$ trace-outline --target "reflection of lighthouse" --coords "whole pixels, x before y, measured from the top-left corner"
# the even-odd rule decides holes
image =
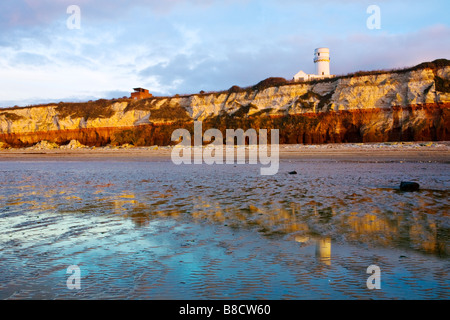
[[[332,264],[331,263],[331,238],[327,237],[328,238],[324,238],[317,240],[316,245],[316,257],[321,261],[328,265]]]
[[[316,239],[315,242],[316,245],[315,250],[315,255],[317,260],[327,265],[331,265],[331,239],[330,237],[326,237],[324,238]],[[311,239],[307,236],[302,236],[300,235],[295,237],[295,241],[300,243],[303,244],[307,244],[310,240]]]
[[[330,74],[330,66],[329,68],[330,60],[330,53],[328,48],[317,48],[314,53],[315,73],[316,75],[323,76],[329,76]]]

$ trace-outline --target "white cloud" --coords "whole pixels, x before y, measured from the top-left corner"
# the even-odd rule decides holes
[[[115,93],[122,95],[137,86],[145,87],[157,94],[171,94],[226,89],[235,84],[242,86],[251,85],[269,76],[280,76],[289,78],[299,70],[313,72],[312,54],[315,47],[328,46],[331,50],[332,62],[331,71],[338,74],[361,70],[408,66],[438,58],[449,58],[450,50],[447,40],[450,34],[446,16],[439,11],[430,18],[428,10],[424,18],[417,23],[422,5],[418,2],[410,8],[411,14],[397,15],[407,7],[398,1],[382,1],[382,29],[378,31],[367,30],[365,4],[351,0],[338,4],[328,0],[325,9],[319,9],[313,4],[300,1],[222,1],[210,0],[134,1],[104,0],[96,1],[78,0],[82,16],[82,30],[68,30],[65,23],[67,16],[65,9],[73,1],[27,0],[20,1],[4,0],[0,5],[0,106],[52,100],[112,97]],[[433,6],[448,6],[445,1],[431,0]]]

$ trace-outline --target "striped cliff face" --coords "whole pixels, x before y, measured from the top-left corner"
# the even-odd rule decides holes
[[[215,128],[222,130],[235,128],[280,129],[280,143],[320,143],[449,140],[450,65],[433,68],[421,68],[408,71],[389,72],[341,77],[322,81],[303,83],[287,83],[283,85],[184,96],[156,97],[135,101],[126,99],[118,100],[102,100],[84,103],[63,103],[21,108],[0,109],[0,143],[14,147],[27,147],[44,140],[64,145],[72,140],[77,140],[86,145],[94,146],[129,143],[136,145],[170,144],[171,133],[177,128],[184,127],[192,131],[194,120],[204,121],[204,130]]]

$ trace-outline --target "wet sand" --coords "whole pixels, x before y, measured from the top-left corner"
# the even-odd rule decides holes
[[[350,144],[300,145],[280,145],[279,150],[280,159],[307,159],[366,160],[400,160],[423,161],[450,161],[450,142],[409,142],[364,144],[360,143]],[[29,148],[0,150],[0,161],[29,160],[33,161],[44,160],[59,161],[82,160],[114,160],[159,161],[170,160],[173,147],[154,147],[135,147],[127,148],[111,147],[68,149],[39,149]]]

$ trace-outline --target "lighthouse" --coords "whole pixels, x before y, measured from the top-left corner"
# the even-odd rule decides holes
[[[314,54],[315,74],[308,74],[302,71],[302,70],[295,74],[293,78],[294,81],[309,81],[317,79],[321,79],[330,78],[334,77],[334,75],[330,75],[330,59],[329,48],[322,47],[314,49]]]
[[[325,48],[321,47],[323,48],[316,48],[314,52],[315,74],[319,76],[325,76],[325,77],[330,75],[330,66],[329,68],[330,60],[329,48]]]

